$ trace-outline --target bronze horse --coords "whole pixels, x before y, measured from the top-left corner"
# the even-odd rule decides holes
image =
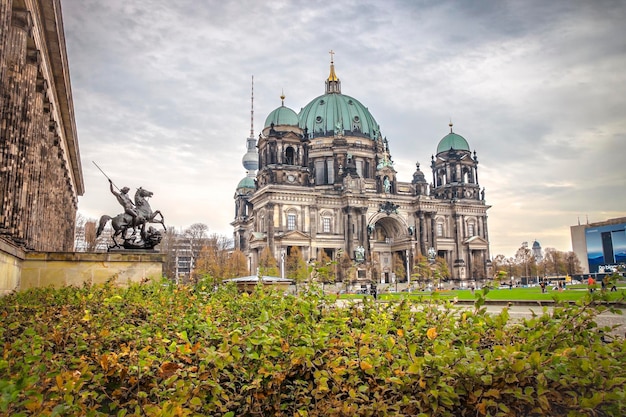
[[[166,229],[164,222],[164,218],[161,212],[157,210],[153,212],[147,199],[153,196],[153,192],[144,189],[140,186],[136,192],[134,197],[136,210],[138,214],[134,222],[132,216],[126,213],[119,214],[113,218],[107,215],[101,216],[96,234],[99,237],[110,219],[114,232],[111,237],[115,245],[112,247],[119,247],[120,245],[115,238],[121,236],[125,241],[132,238],[133,235],[136,235],[137,227],[141,226],[141,238],[146,239],[146,224],[151,223],[160,223],[165,231]],[[130,237],[126,235],[129,229],[133,229]],[[159,215],[159,219],[155,218]]]

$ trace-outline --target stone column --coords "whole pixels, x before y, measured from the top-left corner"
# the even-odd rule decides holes
[[[316,206],[310,206],[309,210],[310,228],[310,235],[312,239],[315,239],[317,235],[318,231],[319,214],[318,207]]]
[[[13,10],[11,16],[11,23],[6,32],[2,54],[3,61],[6,65],[0,89],[3,93],[2,101],[3,118],[0,122],[0,136],[2,140],[0,144],[0,167],[2,167],[2,175],[0,183],[0,199],[3,209],[0,213],[0,233],[10,235],[17,244],[26,244],[26,237],[23,220],[24,216],[22,210],[23,180],[21,176],[24,169],[23,163],[25,159],[25,140],[28,130],[29,120],[23,117],[30,113],[28,107],[29,99],[33,91],[37,73],[27,63],[27,46],[32,23],[30,14],[24,10]]]
[[[352,212],[352,207],[348,206],[343,208],[345,215],[345,226],[344,231],[346,250],[351,259],[354,259],[353,235]]]
[[[420,211],[419,214],[419,244],[421,256],[427,254],[427,239],[428,241],[426,226],[425,216],[424,212]]]
[[[369,239],[367,231],[367,215],[368,207],[361,207],[357,209],[360,219],[360,229],[358,233],[359,240],[360,244],[364,247],[365,251],[365,260],[369,259],[369,254],[370,250],[369,245]]]
[[[269,202],[266,206],[267,212],[266,210],[267,216],[267,241],[268,245],[274,256],[276,256],[274,245],[275,244],[274,237],[274,204]]]

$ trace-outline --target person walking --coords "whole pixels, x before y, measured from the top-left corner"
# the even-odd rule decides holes
[[[595,285],[595,281],[591,275],[589,275],[588,278],[588,289],[590,293],[593,293],[594,291]]]

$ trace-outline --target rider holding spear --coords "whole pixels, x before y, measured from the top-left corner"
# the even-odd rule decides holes
[[[136,210],[132,201],[128,195],[129,187],[123,187],[119,192],[115,192],[113,183],[111,179],[109,179],[111,193],[113,194],[124,209],[126,214],[127,214],[133,217],[132,224],[136,224],[136,219],[138,215]]]
[[[116,186],[114,185],[112,181],[96,163],[92,161],[93,163],[102,173],[108,180],[110,185],[110,189],[111,193],[115,196],[117,200],[124,209],[125,213],[132,217],[131,225],[133,226],[133,235],[136,227],[138,214],[134,204],[128,195],[129,188],[124,186],[121,190]],[[120,191],[118,192],[114,190],[114,186]]]

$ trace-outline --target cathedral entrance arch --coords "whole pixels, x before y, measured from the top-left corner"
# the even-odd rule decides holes
[[[370,250],[372,262],[372,279],[376,282],[389,284],[406,281],[408,278],[406,268],[407,251],[411,248],[410,243],[411,237],[404,219],[395,215],[387,215],[383,213],[379,213],[371,218],[368,226]]]

